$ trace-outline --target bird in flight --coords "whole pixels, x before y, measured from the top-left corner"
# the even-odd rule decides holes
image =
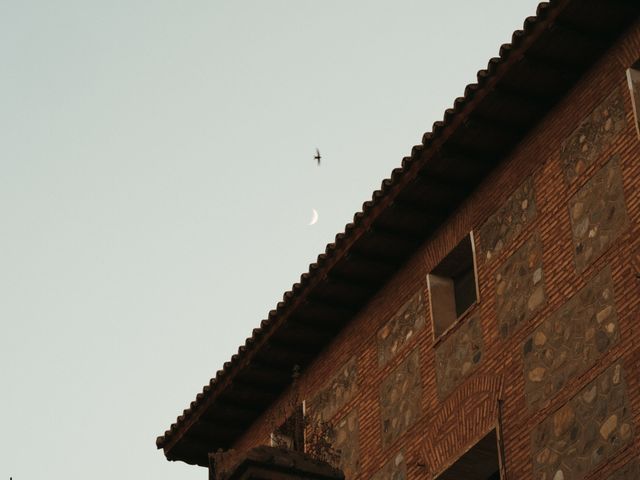
[[[316,148],[316,156],[315,154],[314,158],[317,162],[318,167],[319,166],[321,161],[321,156],[318,148]]]

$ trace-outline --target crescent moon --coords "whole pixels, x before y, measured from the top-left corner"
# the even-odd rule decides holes
[[[312,214],[312,218],[308,225],[310,226],[316,224],[318,220],[318,213],[316,209],[313,209]]]

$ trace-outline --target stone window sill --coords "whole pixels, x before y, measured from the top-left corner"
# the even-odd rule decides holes
[[[474,314],[477,309],[480,302],[477,299],[472,305],[457,318],[455,322],[446,329],[439,337],[435,338],[433,344],[433,348],[435,348],[447,338],[451,336],[466,320]]]

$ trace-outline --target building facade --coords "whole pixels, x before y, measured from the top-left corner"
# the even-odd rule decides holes
[[[636,102],[640,93],[636,63],[640,57],[640,3],[629,0],[560,0],[541,4],[535,17],[529,19],[466,91],[376,193],[269,316],[157,443],[169,459],[207,466],[210,452],[232,449],[238,453],[283,440],[289,448],[306,448],[339,466],[347,479],[508,479],[513,480],[640,479],[640,146]],[[304,418],[293,429],[281,430],[298,415]],[[294,439],[296,427],[305,431],[302,441]]]

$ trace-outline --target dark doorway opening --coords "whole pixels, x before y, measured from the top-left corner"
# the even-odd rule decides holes
[[[437,480],[501,480],[498,447],[498,442],[496,430],[493,430],[483,438],[446,470],[437,477]]]

